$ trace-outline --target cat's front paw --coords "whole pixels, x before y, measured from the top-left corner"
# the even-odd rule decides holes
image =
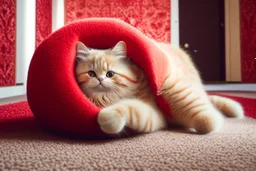
[[[98,115],[98,122],[100,126],[102,131],[109,134],[115,134],[121,132],[124,127],[126,123],[124,115],[117,110],[116,110],[113,108],[105,108],[101,110]]]

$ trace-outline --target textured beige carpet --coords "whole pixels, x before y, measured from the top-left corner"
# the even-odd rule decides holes
[[[231,170],[256,171],[256,119],[246,118],[242,120],[227,119],[224,128],[218,133],[207,135],[199,135],[186,133],[178,128],[171,129],[143,135],[115,140],[94,141],[90,140],[73,140],[49,134],[40,130],[36,125],[27,127],[26,125],[34,125],[30,123],[24,123],[24,126],[13,130],[0,130],[0,170],[96,170],[118,170],[122,169],[127,170],[189,170]]]

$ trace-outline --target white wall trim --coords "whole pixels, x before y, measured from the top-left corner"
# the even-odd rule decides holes
[[[171,39],[171,43],[174,47],[175,46],[179,47],[179,1],[177,0],[171,0],[171,11],[170,15],[171,21],[171,27],[170,25],[171,33],[170,37]]]
[[[62,27],[65,23],[64,24],[65,16],[64,18],[65,12],[65,0],[52,0],[52,32],[53,32]]]
[[[29,65],[35,49],[36,35],[36,0],[24,0],[20,1],[17,1],[17,8],[16,6],[17,11],[16,15],[17,19],[16,38],[16,54],[17,62],[17,72],[19,73],[20,77],[18,81],[24,83],[22,84],[26,84],[28,69]]]
[[[0,89],[0,99],[3,98],[12,97],[22,95],[26,94],[25,93],[26,89],[25,85],[20,85],[22,86],[18,86],[2,87]]]
[[[22,38],[24,30],[25,29],[24,24],[22,20],[23,17],[24,19],[24,13],[23,15],[24,8],[23,10],[24,3],[20,1],[17,1],[16,4],[16,83],[21,83],[23,84],[25,80],[25,76],[23,70],[24,70],[25,62],[23,59],[23,57],[21,54],[23,50],[24,49],[21,49],[20,43],[24,44]]]
[[[242,84],[238,83],[236,84],[230,83],[232,84],[208,84],[204,85],[205,90],[208,91],[245,91],[256,92],[256,84]]]

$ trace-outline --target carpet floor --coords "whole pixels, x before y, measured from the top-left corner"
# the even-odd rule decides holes
[[[204,135],[191,134],[180,128],[175,127],[153,133],[123,138],[108,140],[88,140],[70,139],[52,134],[41,129],[32,115],[26,101],[22,102],[0,106],[0,170],[122,170],[222,170],[256,170],[256,119],[251,118],[256,116],[256,99],[240,98],[235,98],[244,105],[247,117],[239,120],[238,119],[226,118],[224,127],[220,132],[212,134]]]

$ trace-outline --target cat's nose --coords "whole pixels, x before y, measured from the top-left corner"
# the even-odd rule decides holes
[[[104,77],[100,76],[99,78],[98,76],[98,79],[101,83],[104,79]]]

